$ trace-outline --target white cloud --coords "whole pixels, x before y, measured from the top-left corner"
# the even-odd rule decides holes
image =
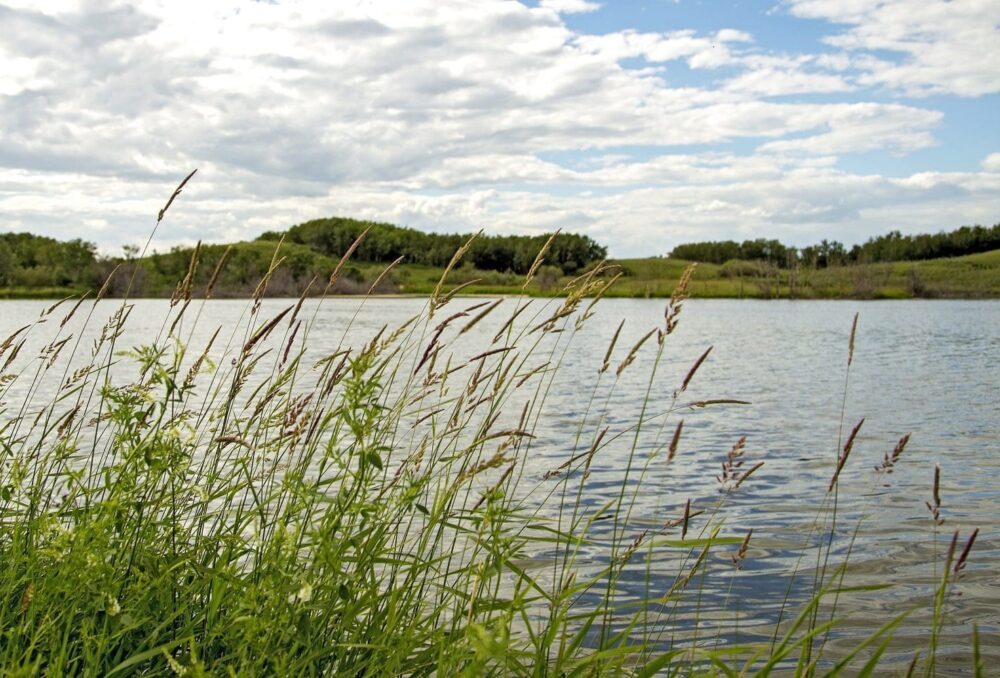
[[[723,29],[712,35],[699,35],[695,30],[680,30],[667,33],[653,33],[628,30],[597,35],[581,35],[576,37],[575,44],[586,52],[616,61],[629,58],[641,57],[652,63],[663,63],[683,59],[692,68],[714,68],[735,63],[736,59],[728,47],[730,43],[745,43],[753,41],[750,35],[733,29]]]
[[[855,52],[887,51],[899,54],[900,60],[872,57],[866,60],[862,83],[876,84],[912,95],[926,95],[948,93],[964,96],[977,96],[1000,92],[1000,4],[994,0],[953,0],[949,2],[938,0],[785,0],[793,15],[805,18],[822,19],[850,27],[828,39],[829,44]]]
[[[930,131],[943,117],[939,112],[891,104],[860,103],[835,106],[824,110],[825,123],[827,131],[802,138],[784,139],[764,144],[760,150],[775,152],[803,152],[811,154],[838,154],[848,152],[862,152],[885,149],[900,154],[934,145]]]
[[[765,96],[784,96],[794,94],[847,92],[856,89],[842,74],[835,72],[824,72],[828,61],[807,56],[795,57],[763,55],[750,55],[740,60],[741,65],[746,69],[743,73],[727,81],[724,86],[727,90]]]
[[[601,8],[599,3],[586,0],[541,0],[540,5],[541,7],[552,10],[558,13],[583,13],[595,11]]]
[[[982,168],[989,172],[1000,172],[1000,153],[992,153],[987,155],[982,162]]]

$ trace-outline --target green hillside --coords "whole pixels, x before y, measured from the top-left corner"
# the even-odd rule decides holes
[[[369,222],[337,218],[307,222],[282,233],[266,233],[255,241],[175,248],[139,259],[133,249],[118,257],[99,256],[94,245],[77,240],[65,242],[25,233],[0,234],[0,298],[58,298],[102,289],[110,297],[170,297],[190,271],[192,296],[246,297],[254,293],[262,279],[267,277],[266,295],[278,297],[298,296],[303,293],[427,295],[435,289],[453,252],[472,236],[426,234],[386,224],[370,224],[371,231],[341,270],[333,286],[327,284],[342,255]],[[696,297],[745,298],[1000,298],[1000,249],[962,256],[912,261],[816,264],[814,257],[786,256],[775,259],[730,259],[720,263],[699,263],[689,292]],[[599,265],[604,249],[584,236],[561,234],[553,238],[546,258],[525,289],[525,275],[548,236],[479,236],[447,278],[446,291],[462,285],[462,294],[504,294],[559,295],[570,281]],[[622,274],[606,295],[624,297],[668,297],[690,261],[680,258],[613,259],[607,275]],[[736,243],[694,243],[686,249],[715,257],[718,248],[737,247]],[[780,250],[777,241],[749,241],[737,246],[744,252]],[[963,229],[933,237],[950,246],[963,232],[980,233],[975,229]],[[920,239],[881,238],[866,245],[890,243],[923,243]],[[996,229],[979,229],[988,236]]]
[[[990,252],[924,261],[858,264],[812,269],[782,269],[759,262],[730,261],[725,264],[699,264],[690,292],[695,297],[757,298],[1000,298],[1000,249]],[[667,258],[625,259],[617,261],[626,273],[614,293],[621,296],[667,296],[688,262]]]

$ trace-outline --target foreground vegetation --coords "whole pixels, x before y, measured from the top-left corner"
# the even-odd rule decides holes
[[[338,346],[320,357],[308,355],[318,310],[302,299],[265,318],[260,301],[279,270],[278,257],[247,302],[243,324],[215,329],[205,346],[190,346],[193,330],[211,314],[194,296],[199,260],[192,258],[158,334],[133,347],[123,344],[133,306],[117,301],[109,318],[86,297],[52,306],[1,344],[3,412],[0,477],[0,666],[10,674],[277,674],[552,675],[716,673],[766,675],[777,669],[803,674],[875,671],[905,611],[843,655],[831,656],[825,644],[837,622],[836,597],[849,587],[833,554],[838,483],[861,424],[842,440],[811,535],[822,542],[791,580],[804,595],[788,596],[770,640],[723,643],[731,608],[689,610],[709,578],[734,578],[754,548],[751,531],[726,522],[723,508],[762,465],[747,463],[742,439],[723,458],[717,494],[689,501],[682,513],[639,520],[638,504],[651,465],[669,466],[684,440],[682,412],[736,401],[688,401],[686,393],[709,351],[690,367],[666,404],[649,397],[630,420],[613,417],[613,395],[627,371],[642,370],[651,389],[691,285],[691,269],[680,278],[660,323],[631,346],[611,342],[603,364],[592,366],[606,390],[593,392],[579,425],[565,432],[565,455],[540,478],[527,471],[547,392],[579,334],[588,330],[594,304],[616,280],[600,268],[574,281],[561,301],[542,305],[523,299],[457,305],[444,282],[470,247],[458,251],[420,314],[365,337],[345,326]],[[964,567],[976,538],[954,536],[943,561],[925,648],[912,663],[933,674],[949,589]],[[626,451],[620,492],[600,506],[589,501],[591,465],[616,444]],[[462,335],[492,323],[486,341],[464,352],[455,344]],[[635,572],[646,573],[642,596],[625,595],[619,585]],[[881,463],[878,474],[888,474],[904,455],[905,437]],[[348,266],[346,255],[321,286],[331,288]],[[541,270],[544,247],[521,284],[529,284]],[[651,564],[668,564],[672,575],[652,579]],[[25,348],[49,327],[38,355]],[[978,662],[976,641],[970,639],[970,662]]]

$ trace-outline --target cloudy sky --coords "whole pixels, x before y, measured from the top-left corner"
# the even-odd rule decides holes
[[[617,256],[661,254],[682,241],[772,236],[800,246],[831,237],[850,244],[891,229],[929,231],[1000,221],[1000,7],[998,0],[702,0],[272,0],[147,0],[120,4],[99,0],[0,0],[0,228],[95,241],[106,253],[144,239],[161,205],[179,179],[196,167],[200,172],[166,219],[158,245],[251,238],[264,231],[331,214],[383,220],[434,231],[542,232],[557,227],[593,235]]]

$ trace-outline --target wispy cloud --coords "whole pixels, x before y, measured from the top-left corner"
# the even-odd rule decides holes
[[[789,10],[798,17],[824,20],[848,27],[828,38],[827,43],[855,54],[855,65],[864,73],[858,80],[865,84],[875,84],[911,95],[954,94],[962,96],[977,96],[1000,92],[1000,3],[988,0],[786,0]],[[895,58],[878,56],[885,52],[891,53]]]

